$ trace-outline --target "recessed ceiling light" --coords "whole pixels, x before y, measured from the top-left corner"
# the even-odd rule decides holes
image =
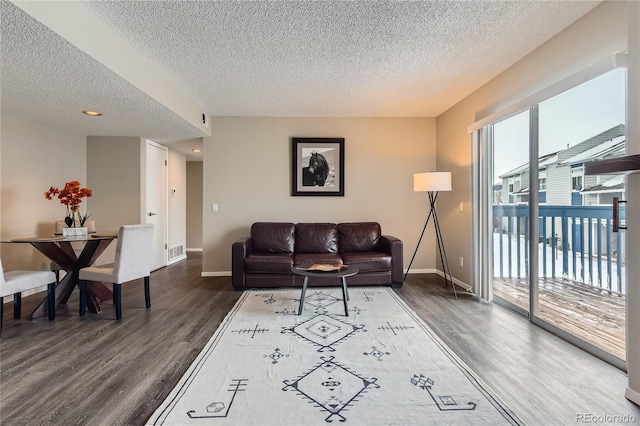
[[[195,148],[191,150],[195,153],[200,153],[201,151],[201,149],[199,148]]]
[[[102,116],[102,113],[96,111],[88,110],[84,110],[86,111],[81,111],[85,114],[91,116]]]

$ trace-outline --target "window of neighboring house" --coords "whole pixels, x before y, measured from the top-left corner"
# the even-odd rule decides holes
[[[521,176],[516,176],[514,179],[514,189],[515,191],[519,191],[521,188]]]
[[[514,192],[514,178],[512,177],[510,177],[508,181],[508,193],[510,193],[510,194]]]
[[[571,180],[572,178],[571,186],[572,190],[571,195],[571,205],[576,206],[583,205],[583,196],[580,192],[583,188],[584,171],[584,167],[580,165],[579,166],[573,165],[571,171]]]
[[[584,174],[583,167],[578,167],[580,168],[575,168],[571,170],[572,187],[572,191],[581,191],[583,188],[583,180]]]
[[[572,190],[577,191],[583,190],[582,189],[583,176],[574,176],[572,179]]]
[[[546,171],[539,171],[538,183],[538,187],[539,191],[546,191],[546,181],[547,183],[546,176]]]
[[[541,204],[546,204],[547,192],[546,193],[547,187],[547,181],[546,170],[539,170],[538,175],[538,202]]]

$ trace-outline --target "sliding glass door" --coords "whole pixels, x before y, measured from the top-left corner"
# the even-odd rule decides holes
[[[584,164],[589,161],[625,155],[625,69],[618,69],[604,74],[539,103],[539,152],[556,158],[541,168],[545,171],[545,203],[539,206],[541,244],[543,247],[540,272],[537,317],[567,333],[580,339],[620,359],[625,360],[625,320],[624,233],[613,232],[613,197],[625,198],[624,176],[588,176],[584,174]]]
[[[492,182],[492,206],[491,217],[492,221],[493,295],[497,298],[508,303],[509,307],[524,313],[529,311],[529,300],[530,296],[528,242],[529,228],[528,224],[529,210],[529,109],[492,124],[492,133],[491,150],[493,159]]]
[[[614,69],[530,104],[527,108],[489,123],[478,132],[478,161],[484,165],[477,169],[488,175],[477,180],[485,186],[478,194],[480,206],[484,206],[479,217],[485,217],[480,235],[491,243],[478,243],[479,250],[489,251],[478,256],[490,284],[489,298],[529,318],[533,322],[610,362],[624,369],[625,349],[625,273],[624,234],[613,232],[613,199],[625,199],[624,176],[587,176],[584,172],[585,162],[625,155],[625,69]]]

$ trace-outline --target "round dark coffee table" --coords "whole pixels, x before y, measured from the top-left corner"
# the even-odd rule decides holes
[[[291,270],[293,274],[303,276],[303,285],[300,300],[298,315],[301,315],[303,308],[305,295],[308,283],[308,279],[311,277],[316,278],[341,278],[343,298],[345,311],[345,316],[348,316],[348,308],[347,303],[349,299],[346,280],[347,277],[355,275],[360,271],[354,267],[345,267],[339,270],[329,271],[309,270],[305,267],[299,266],[293,266]]]

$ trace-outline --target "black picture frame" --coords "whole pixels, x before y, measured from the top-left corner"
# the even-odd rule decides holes
[[[344,152],[344,138],[320,138],[292,137],[292,196],[344,196],[345,171]]]

